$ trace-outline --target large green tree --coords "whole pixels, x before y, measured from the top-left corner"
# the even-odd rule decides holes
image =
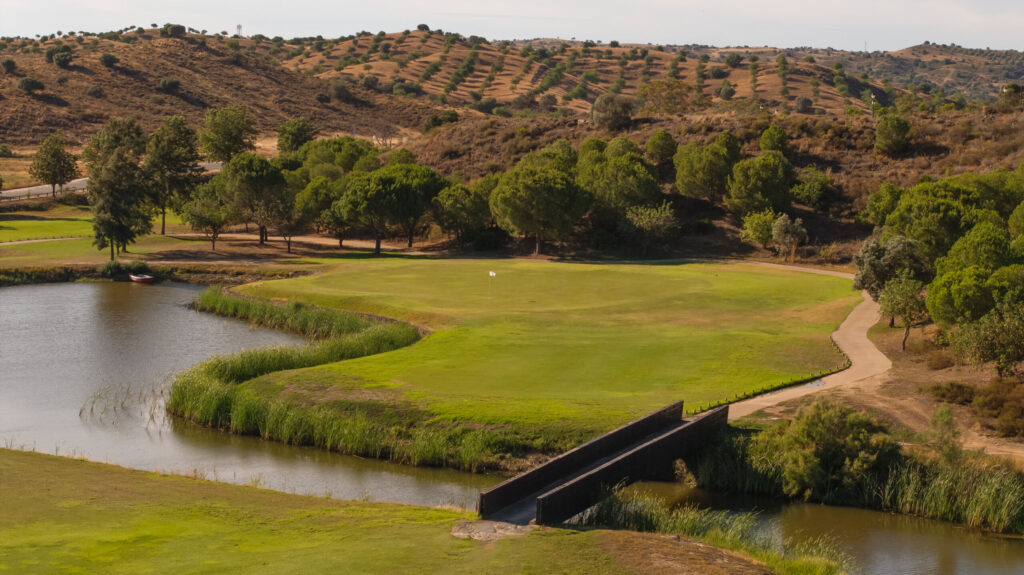
[[[434,200],[434,210],[439,224],[445,231],[455,234],[456,241],[461,243],[467,240],[471,234],[485,227],[490,217],[489,196],[497,182],[497,176],[487,176],[494,184],[489,186],[479,184],[470,187],[460,184],[453,184],[443,189]]]
[[[575,158],[567,142],[557,142],[544,150],[526,156],[512,169],[506,173],[492,193],[490,199],[491,212],[498,226],[511,233],[527,235],[535,240],[535,253],[539,253],[541,240],[561,240],[567,238],[575,225],[591,205],[591,196],[575,182],[574,172]]]
[[[876,235],[868,239],[862,246],[854,261],[858,269],[854,282],[855,289],[866,290],[873,299],[877,301],[886,283],[897,276],[901,270],[913,271],[913,277],[920,281],[930,280],[930,265],[919,242],[902,236],[894,236],[884,239]]]
[[[621,214],[629,207],[639,205],[647,205],[655,203],[661,195],[654,169],[644,158],[638,147],[627,138],[616,138],[600,151],[594,146],[581,151],[578,158],[577,169],[577,183],[592,195],[596,204],[599,208]]]
[[[286,181],[280,169],[269,161],[252,153],[242,153],[233,157],[224,167],[222,173],[225,189],[243,220],[255,222],[259,229],[259,243],[263,244],[268,239],[268,227],[274,224],[282,203],[286,185]]]
[[[705,147],[693,142],[679,147],[674,157],[677,189],[682,195],[693,198],[702,198],[714,201],[721,199],[728,190],[728,179],[735,165],[740,160],[740,142],[732,133],[727,131],[719,135],[711,145]]]
[[[227,193],[222,176],[218,175],[208,182],[199,186],[191,197],[182,207],[182,218],[194,231],[201,232],[211,241],[211,250],[215,251],[217,239],[226,227],[236,221],[237,215],[235,207]]]
[[[287,120],[276,129],[278,135],[277,146],[279,152],[288,153],[296,151],[304,144],[314,139],[319,132],[309,119],[304,117],[299,117]]]
[[[206,115],[204,128],[199,135],[200,146],[208,158],[214,161],[228,162],[237,154],[254,149],[257,132],[254,121],[245,107],[239,106],[228,106],[223,108],[210,109]]]
[[[183,116],[173,116],[165,119],[159,128],[150,135],[147,145],[145,166],[153,181],[152,192],[152,202],[161,214],[160,235],[165,234],[167,208],[175,204],[180,205],[187,201],[192,191],[199,182],[203,170],[199,163],[200,156],[197,145],[197,135],[187,124]]]
[[[663,164],[672,160],[677,150],[678,145],[674,138],[665,130],[659,128],[648,140],[646,144],[647,157],[653,163],[657,165]]]
[[[407,247],[412,247],[415,234],[434,199],[448,183],[432,169],[424,166],[406,164],[396,164],[383,167],[373,173],[376,181],[393,195],[393,210],[390,216],[391,222],[399,227],[407,239]]]
[[[779,151],[768,151],[759,156],[738,162],[733,169],[733,173],[729,180],[729,195],[725,202],[731,210],[741,215],[770,208],[776,211],[783,211],[789,208],[791,203],[790,188],[794,180],[793,169],[789,162]]]
[[[146,137],[139,125],[132,119],[116,118],[109,121],[100,132],[93,136],[83,154],[89,179],[87,191],[93,214],[94,243],[100,250],[109,247],[111,260],[115,259],[115,250],[127,251],[127,245],[134,242],[137,236],[151,232],[151,207],[149,201],[151,183],[142,162],[146,146]]]
[[[356,173],[351,176],[346,192],[331,208],[337,211],[340,218],[354,227],[361,229],[373,235],[375,242],[374,254],[379,254],[381,250],[381,240],[388,231],[390,222],[393,216],[395,200],[394,196],[373,173]]]
[[[57,185],[62,186],[75,178],[79,175],[76,156],[67,150],[67,143],[62,133],[58,132],[49,136],[42,142],[29,167],[29,172],[32,176],[45,183],[51,185],[51,194],[55,199]]]

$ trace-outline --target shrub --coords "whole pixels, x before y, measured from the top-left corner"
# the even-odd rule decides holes
[[[119,60],[116,56],[108,53],[105,53],[100,56],[100,62],[104,67],[111,68],[117,64]]]
[[[647,142],[646,147],[647,155],[649,160],[656,164],[662,164],[671,160],[675,154],[678,146],[676,141],[667,131],[660,129],[653,134]]]
[[[86,95],[90,97],[100,99],[104,98],[106,94],[102,87],[98,85],[93,85],[86,91]]]
[[[760,139],[760,149],[763,151],[776,151],[785,154],[788,148],[788,136],[782,128],[776,125],[772,125],[763,132]]]
[[[932,370],[943,370],[956,364],[953,356],[950,352],[943,350],[935,350],[930,353],[927,360],[927,367]]]
[[[44,86],[42,82],[32,77],[24,77],[19,80],[17,86],[19,89],[27,93],[31,93],[43,90]]]
[[[778,216],[772,209],[767,209],[762,211],[748,213],[743,218],[743,225],[740,233],[740,237],[742,241],[765,248],[769,246],[772,240],[773,225]]]
[[[809,114],[813,112],[813,104],[812,100],[804,96],[800,96],[796,98],[794,105],[794,110],[798,113],[805,114]]]
[[[332,100],[329,94],[325,92],[320,92],[315,95],[315,100],[320,103],[328,103]]]
[[[457,122],[459,118],[457,112],[453,110],[448,110],[439,114],[432,114],[426,118],[423,131],[427,132],[444,124]]]
[[[73,58],[72,54],[69,50],[65,52],[59,52],[54,55],[53,59],[53,63],[60,68],[67,68],[70,64]]]
[[[15,157],[15,156],[9,145],[5,144],[0,144],[0,158],[11,158]]]
[[[186,34],[186,27],[182,25],[167,23],[160,30],[160,37],[177,38],[184,38]]]
[[[168,93],[174,93],[178,91],[180,86],[180,82],[179,79],[167,77],[169,78],[164,78],[160,81],[159,88],[162,91]]]
[[[794,199],[807,206],[815,209],[819,207],[825,196],[831,188],[831,181],[828,175],[822,172],[812,165],[802,171],[798,177],[799,183],[791,189],[791,193]]]
[[[594,124],[601,128],[615,131],[629,127],[632,122],[632,116],[634,109],[633,99],[615,94],[607,93],[597,97],[591,109],[591,118]]]
[[[882,117],[877,124],[875,132],[875,150],[880,153],[891,156],[897,155],[906,149],[910,142],[909,131],[910,133],[910,126],[908,122],[896,115],[889,114]]]
[[[0,62],[0,67],[5,73],[10,74],[14,72],[16,68],[16,62],[10,58],[6,58]]]
[[[944,384],[935,384],[928,390],[937,398],[952,403],[960,405],[967,405],[971,404],[975,397],[975,387],[958,382],[949,382]]]

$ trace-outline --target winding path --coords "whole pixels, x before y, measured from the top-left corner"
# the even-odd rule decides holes
[[[753,413],[764,408],[797,398],[838,387],[866,381],[884,376],[892,366],[891,362],[867,337],[868,330],[880,320],[879,306],[866,292],[862,292],[863,301],[855,307],[832,335],[833,340],[850,361],[850,367],[843,371],[833,374],[803,385],[787,388],[730,404],[729,419],[733,420]],[[852,275],[838,272],[793,266],[779,266],[772,264],[755,264],[812,273],[820,273],[853,279]]]

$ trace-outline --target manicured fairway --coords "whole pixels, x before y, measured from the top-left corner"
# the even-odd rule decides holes
[[[71,264],[102,264],[109,260],[109,250],[99,250],[93,245],[93,241],[90,237],[62,240],[43,241],[8,245],[0,244],[0,267],[29,267]],[[164,236],[150,235],[142,238],[130,247],[130,253],[119,256],[122,261],[133,259],[138,255],[176,248],[191,243]]]
[[[456,538],[449,534],[456,522],[472,518],[472,513],[389,504],[336,501],[156,474],[50,456],[0,449],[0,487],[4,511],[0,515],[0,572],[19,573],[533,573],[628,573],[697,572],[764,573],[748,560],[710,547],[661,536],[617,531],[544,529],[490,543]]]
[[[426,410],[438,420],[510,426],[522,433],[563,433],[581,437],[614,427],[628,419],[682,398],[692,407],[833,368],[844,361],[827,337],[860,299],[848,280],[740,264],[607,265],[499,260],[442,260],[399,258],[358,258],[331,264],[322,275],[245,286],[240,290],[251,295],[302,301],[318,305],[394,317],[429,327],[434,333],[411,347],[372,357],[270,375],[244,385],[265,395],[280,394],[307,404],[339,399],[408,406]]]
[[[88,208],[70,207],[63,206],[56,209],[44,211],[28,211],[5,214],[0,212],[0,243],[4,242],[50,238],[91,237],[93,233],[90,213]]]

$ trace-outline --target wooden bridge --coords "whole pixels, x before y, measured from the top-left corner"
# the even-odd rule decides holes
[[[683,402],[680,401],[625,425],[552,459],[545,463],[480,493],[478,511],[483,518],[524,525],[535,520],[539,524],[555,524],[563,522],[597,503],[610,486],[642,480],[674,480],[676,460],[697,450],[727,425],[728,404],[687,419],[683,419]]]

